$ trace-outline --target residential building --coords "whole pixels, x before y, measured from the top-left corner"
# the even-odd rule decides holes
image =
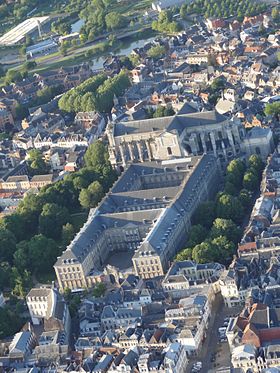
[[[64,300],[57,290],[50,288],[42,288],[34,288],[30,290],[26,297],[26,301],[33,324],[36,325],[43,324],[45,332],[59,331],[64,333],[65,337],[65,344],[70,336],[71,321],[69,312],[68,307]],[[58,337],[57,335],[56,341]]]

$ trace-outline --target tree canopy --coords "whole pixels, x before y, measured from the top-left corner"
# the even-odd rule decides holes
[[[108,112],[112,109],[114,96],[118,97],[121,96],[130,85],[129,79],[125,71],[123,69],[119,74],[111,78],[106,78],[106,75],[100,74],[90,78],[75,88],[70,90],[61,97],[58,104],[60,109],[68,112],[91,111]]]
[[[245,16],[251,16],[259,14],[265,12],[268,6],[264,3],[247,0],[237,0],[233,1],[223,0],[214,0],[210,1],[198,0],[194,0],[194,1],[183,4],[180,10],[180,13],[183,19],[188,19],[189,16],[193,14],[203,14],[206,18],[215,17],[221,18],[222,17],[228,17],[236,15],[241,22]]]
[[[148,57],[156,59],[163,57],[166,51],[165,47],[160,45],[155,45],[157,46],[152,46],[147,52]]]
[[[267,116],[269,115],[279,117],[280,113],[280,102],[272,102],[274,103],[270,103],[266,104],[264,111]]]
[[[213,261],[217,261],[224,264],[228,264],[234,253],[235,248],[241,237],[241,230],[239,226],[242,222],[244,218],[250,211],[253,201],[253,196],[259,185],[264,165],[262,159],[257,155],[252,155],[246,163],[239,159],[235,159],[228,164],[226,171],[225,182],[225,186],[222,192],[217,193],[215,201],[207,201],[200,204],[196,210],[192,219],[193,225],[189,232],[186,247],[177,254],[175,260],[179,261],[184,260],[192,259],[202,263]]]
[[[16,294],[23,296],[32,284],[32,277],[50,273],[58,255],[64,250],[80,227],[71,217],[81,213],[83,207],[80,203],[79,196],[82,190],[89,190],[92,194],[90,207],[98,202],[116,179],[116,174],[112,169],[108,159],[107,148],[99,141],[90,146],[87,155],[87,163],[89,167],[85,166],[78,171],[67,175],[64,179],[46,186],[40,190],[38,194],[28,193],[20,203],[17,209],[13,214],[5,216],[0,219],[0,273],[0,289],[9,288]],[[30,155],[37,160],[38,153]]]
[[[176,21],[173,20],[173,15],[171,10],[167,10],[165,11],[161,11],[159,15],[158,20],[152,22],[152,29],[163,33],[174,33],[178,32],[182,29],[181,28],[180,24]]]

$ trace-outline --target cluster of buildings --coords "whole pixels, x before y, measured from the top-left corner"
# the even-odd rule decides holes
[[[179,249],[183,248],[186,242],[192,215],[201,202],[214,196],[219,178],[219,170],[216,158],[206,154],[201,156],[162,161],[131,164],[122,175],[96,209],[91,212],[86,223],[71,243],[58,259],[55,268],[60,290],[67,288],[73,289],[91,286],[99,279],[105,264],[110,256],[110,264],[125,269],[133,265],[135,273],[142,278],[147,279],[163,275],[168,268],[169,264]]]
[[[0,363],[3,370],[18,370],[23,369],[28,366],[33,366],[37,363],[44,367],[64,359],[69,355],[69,343],[71,336],[71,319],[68,307],[61,295],[55,289],[51,288],[37,288],[31,289],[26,298],[28,309],[32,322],[26,323],[21,331],[15,334],[11,340],[2,341],[0,345]]]
[[[89,370],[95,372],[145,372],[149,371],[168,372],[185,372],[188,366],[190,357],[194,356],[201,350],[210,322],[215,316],[213,305],[216,295],[219,291],[219,279],[225,268],[217,263],[200,264],[190,261],[174,263],[164,277],[147,281],[134,274],[121,274],[112,267],[103,278],[107,291],[101,296],[85,296],[78,307],[78,313],[72,325],[75,325],[77,338],[72,339],[71,318],[67,305],[58,291],[51,287],[32,288],[26,298],[30,320],[11,340],[7,340],[0,345],[0,364],[5,369],[20,369],[33,366],[43,369],[56,365],[58,371],[64,372]]]
[[[20,123],[16,122],[15,109],[17,103],[28,104],[41,88],[62,85],[62,92],[71,89],[95,73],[86,65],[43,72],[3,88],[0,94],[0,124],[17,126],[17,132],[12,139],[0,142],[0,203],[7,193],[24,193],[32,188],[39,188],[53,181],[53,177],[79,169],[85,149],[94,139],[107,138],[111,165],[122,173],[96,208],[91,210],[87,221],[54,265],[58,288],[33,288],[26,299],[31,321],[9,341],[1,344],[0,361],[3,367],[17,369],[30,366],[61,372],[83,371],[104,373],[131,372],[143,373],[154,372],[184,373],[189,367],[189,361],[199,354],[216,317],[215,300],[221,296],[226,307],[245,307],[237,316],[230,319],[226,332],[234,373],[268,373],[280,366],[280,323],[279,319],[280,271],[279,209],[280,157],[278,150],[274,152],[274,135],[279,134],[277,117],[264,115],[265,104],[279,100],[280,77],[277,62],[280,37],[270,16],[266,14],[247,18],[241,23],[233,19],[202,20],[175,36],[159,38],[132,52],[140,64],[130,71],[132,85],[122,97],[114,98],[114,107],[107,117],[95,112],[77,113],[73,116],[61,112],[57,106],[58,96],[46,104],[29,110],[29,115]],[[263,176],[260,196],[257,200],[234,259],[228,269],[218,263],[198,264],[192,261],[173,262],[174,256],[186,244],[193,214],[201,202],[211,199],[217,191],[227,162],[237,157],[245,159],[256,153],[265,160],[269,157]],[[53,174],[28,177],[25,167],[26,152],[33,148],[40,149]],[[70,319],[68,306],[60,294],[69,290],[81,296],[70,331]],[[104,63],[104,71],[111,76],[120,71],[120,57],[110,57]],[[147,52],[154,45],[164,45],[167,51],[163,58],[150,58]],[[150,114],[160,105],[175,111],[174,115],[158,118]],[[158,12],[169,7],[170,1],[159,1],[152,6]],[[92,291],[103,287],[102,295]]]
[[[46,185],[51,179],[55,180],[62,175],[78,170],[83,162],[83,156],[89,144],[101,136],[106,124],[106,117],[95,112],[78,112],[75,116],[63,114],[58,107],[58,101],[61,95],[56,96],[48,102],[38,106],[32,107],[38,94],[48,88],[59,88],[59,92],[64,92],[78,85],[94,74],[87,63],[72,67],[62,67],[58,69],[45,72],[37,73],[21,81],[2,87],[0,93],[0,128],[3,133],[13,131],[13,136],[0,141],[0,177],[1,181],[0,194],[0,206],[5,213],[12,213],[26,192],[25,191]],[[27,172],[26,162],[28,158],[28,152],[32,149],[38,149],[42,154],[44,159],[48,165],[50,175],[35,175],[32,181]],[[18,121],[18,105],[29,105],[28,114],[23,120]]]
[[[279,154],[277,149],[268,160],[267,166],[264,170],[260,197],[257,199],[251,215],[250,220],[243,237],[238,247],[237,256],[219,278],[219,283],[221,294],[227,307],[241,307],[242,311],[238,313],[236,317],[231,318],[227,327],[226,334],[230,350],[232,367],[242,373],[251,372],[255,373],[278,372],[280,367],[279,354],[279,332],[280,328],[279,317],[280,272],[279,251],[279,217],[278,184]]]

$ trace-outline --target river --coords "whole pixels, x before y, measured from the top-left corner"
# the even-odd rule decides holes
[[[142,47],[147,43],[152,42],[155,38],[156,37],[152,37],[150,38],[146,38],[135,41],[130,43],[124,47],[121,48],[117,50],[114,54],[121,55],[129,55],[132,51],[133,49]],[[108,57],[100,57],[92,60],[92,68],[93,70],[97,70],[103,68],[103,64],[105,60]]]

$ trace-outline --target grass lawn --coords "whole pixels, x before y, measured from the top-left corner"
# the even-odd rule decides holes
[[[118,3],[111,7],[112,11],[116,11],[125,16],[131,16],[139,14],[140,11],[148,8],[151,6],[152,2],[151,0],[144,0],[140,1],[124,1],[120,4],[121,3]]]

